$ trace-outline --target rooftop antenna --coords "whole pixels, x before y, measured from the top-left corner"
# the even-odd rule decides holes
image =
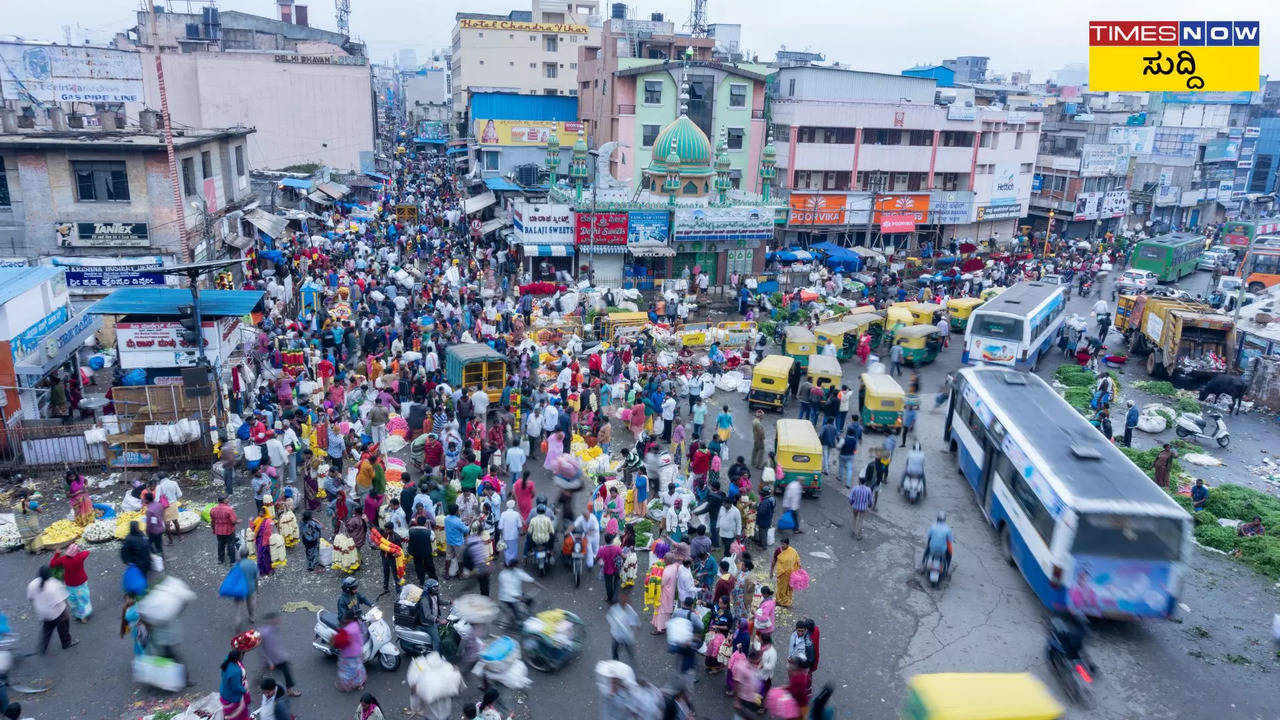
[[[336,18],[338,31],[348,38],[350,37],[349,27],[350,7],[350,0],[335,0]]]
[[[692,4],[690,16],[687,24],[691,36],[696,37],[708,37],[709,31],[707,17],[707,0],[692,0]]]

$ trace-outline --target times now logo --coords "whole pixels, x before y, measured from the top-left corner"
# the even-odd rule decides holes
[[[1259,21],[1095,21],[1089,23],[1089,46],[1259,46]]]

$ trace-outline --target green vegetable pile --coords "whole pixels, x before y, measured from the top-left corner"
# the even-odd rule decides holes
[[[1096,377],[1092,372],[1077,364],[1073,363],[1067,363],[1059,366],[1054,373],[1054,377],[1065,386],[1072,387],[1078,387],[1091,388],[1096,381]]]
[[[1074,363],[1067,363],[1059,366],[1053,374],[1056,380],[1067,387],[1063,394],[1065,400],[1081,414],[1090,417],[1094,412],[1090,405],[1092,398],[1093,388],[1097,381],[1097,377],[1093,372]],[[1118,393],[1120,385],[1115,372],[1109,372]]]
[[[648,547],[651,543],[654,524],[651,519],[646,518],[636,522],[635,528],[636,548],[642,548]]]
[[[1171,398],[1177,396],[1177,390],[1169,381],[1135,381],[1133,385],[1137,389],[1152,395]]]

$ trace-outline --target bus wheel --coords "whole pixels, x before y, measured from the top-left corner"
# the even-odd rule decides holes
[[[1248,285],[1248,292],[1255,294],[1260,294],[1265,291],[1266,287],[1263,283],[1259,282],[1253,282]]]
[[[948,445],[948,449],[952,454],[956,453],[958,449],[958,445],[956,440],[952,439]]]
[[[1039,365],[1042,355],[1041,351],[1037,351],[1031,365],[1030,371],[1033,375],[1038,372]]]
[[[1007,524],[1001,526],[1000,534],[1001,546],[1007,563],[1012,566],[1017,566],[1013,552],[1011,537]]]

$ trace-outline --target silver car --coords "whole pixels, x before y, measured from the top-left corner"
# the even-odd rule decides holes
[[[1209,249],[1201,253],[1196,266],[1197,270],[1212,270],[1220,264],[1222,264],[1227,253],[1213,249]]]

